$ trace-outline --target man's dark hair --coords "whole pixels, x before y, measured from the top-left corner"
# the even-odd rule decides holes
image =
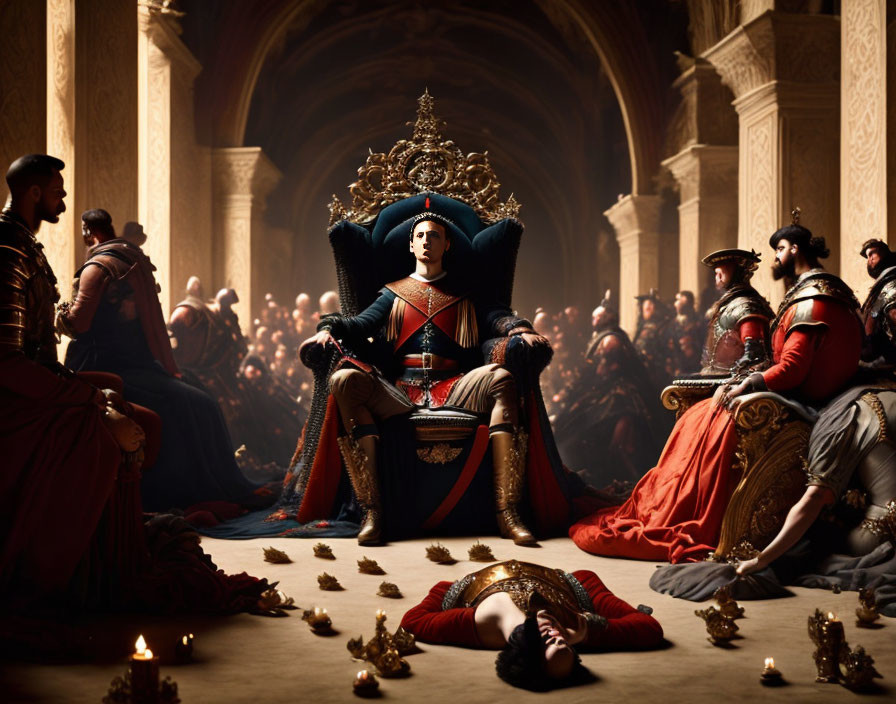
[[[569,677],[560,680],[550,677],[545,670],[545,642],[539,630],[535,616],[530,616],[512,631],[506,646],[497,654],[495,665],[498,677],[512,686],[538,692],[546,691],[567,685],[580,683],[589,673],[582,667],[580,657],[575,653],[575,661]]]
[[[114,238],[115,234],[111,216],[108,212],[102,209],[92,209],[84,212],[81,217],[82,221],[86,223],[91,232],[96,232],[101,233],[109,237]]]
[[[689,305],[694,306],[695,304],[695,296],[693,292],[689,290],[682,290],[677,293],[685,298]]]
[[[774,250],[782,239],[796,245],[810,264],[817,264],[818,259],[829,257],[830,251],[826,246],[824,237],[816,237],[812,235],[811,231],[799,224],[792,224],[781,228],[772,235],[769,241],[770,245]]]
[[[64,169],[65,165],[63,161],[55,157],[44,154],[29,154],[16,159],[9,167],[6,174],[6,181],[13,198],[19,198],[30,188],[35,185],[45,189],[56,173]]]

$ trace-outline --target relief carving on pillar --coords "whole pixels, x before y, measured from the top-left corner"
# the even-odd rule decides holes
[[[842,7],[844,68],[841,113],[844,162],[842,180],[843,232],[851,242],[884,235],[887,231],[886,136],[886,56],[884,4],[883,0],[851,0]]]
[[[137,58],[135,8],[128,3],[113,4],[101,12],[89,12],[79,19],[87,24],[78,31],[86,31],[88,37],[103,37],[102,43],[78,46],[78,51],[86,54],[88,80],[79,88],[80,97],[85,96],[88,133],[87,148],[88,191],[84,194],[87,207],[102,207],[110,211],[119,224],[137,216],[137,176],[133,165],[137,157]],[[77,119],[83,119],[85,112],[82,108]]]
[[[739,27],[727,37],[702,55],[711,62],[737,98],[774,80],[792,81],[798,83],[836,83],[840,74],[839,27],[837,19],[830,16],[768,12],[746,25]]]
[[[744,147],[747,151],[745,182],[742,186],[747,205],[746,211],[750,216],[749,229],[746,233],[749,241],[739,243],[742,248],[764,243],[768,236],[777,229],[775,218],[777,200],[775,171],[777,162],[777,114],[770,113],[746,128],[746,143]]]
[[[274,166],[260,148],[250,147],[248,148],[222,148],[213,150],[212,162],[213,191],[215,200],[220,203],[232,196],[248,196],[252,198],[253,206],[259,207],[263,212],[267,197],[279,181],[282,176],[278,169]]]
[[[9,31],[4,34],[3,45],[0,49],[0,76],[4,76],[2,92],[0,96],[0,159],[4,170],[15,159],[24,154],[43,151],[46,140],[45,106],[46,94],[44,83],[46,79],[46,67],[41,59],[46,52],[44,33],[44,8],[28,0],[7,0],[0,4],[0,27],[34,27],[35,31]],[[4,200],[7,192],[5,182],[0,179],[0,200]]]
[[[48,77],[46,151],[67,163],[63,173],[70,196],[67,203],[69,211],[61,216],[59,222],[42,229],[40,236],[45,245],[48,258],[59,280],[59,287],[62,292],[68,291],[75,264],[75,247],[73,222],[77,194],[73,186],[75,171],[75,88],[74,84],[75,70],[74,0],[48,0],[47,9],[47,71]]]

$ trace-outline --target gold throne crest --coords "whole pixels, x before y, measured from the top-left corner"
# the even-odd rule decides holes
[[[508,217],[516,218],[521,207],[512,194],[503,203],[499,196],[500,184],[488,158],[488,152],[471,152],[465,155],[453,141],[444,139],[440,127],[445,124],[434,114],[434,100],[427,90],[418,99],[417,116],[410,139],[399,140],[388,153],[370,152],[365,164],[358,169],[358,179],[348,187],[352,197],[350,209],[334,194],[329,205],[330,226],[343,219],[362,225],[371,223],[383,208],[397,201],[426,192],[433,192],[462,202],[472,207],[483,222],[491,224]]]

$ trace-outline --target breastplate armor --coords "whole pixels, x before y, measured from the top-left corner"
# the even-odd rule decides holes
[[[701,373],[706,374],[729,373],[732,367],[744,354],[744,347],[738,328],[740,323],[748,317],[761,316],[767,320],[768,316],[761,303],[748,296],[738,296],[722,306],[713,317],[708,328],[707,338],[703,353],[703,367]]]
[[[531,563],[512,560],[491,565],[454,583],[443,600],[443,609],[459,607],[475,607],[488,597],[498,592],[506,592],[523,613],[529,614],[535,611],[530,605],[536,594],[549,604],[551,613],[567,626],[575,626],[578,613],[593,611],[593,605],[586,591],[575,577],[558,569],[553,569]]]

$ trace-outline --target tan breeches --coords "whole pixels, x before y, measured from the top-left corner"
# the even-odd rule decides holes
[[[402,391],[381,377],[358,369],[340,369],[330,377],[329,389],[336,401],[345,429],[350,432],[357,426],[373,424],[396,415],[412,411],[415,406]],[[478,414],[490,414],[489,427],[507,423],[515,427],[518,423],[518,401],[515,383],[511,372],[496,364],[478,367],[463,375],[453,387],[446,401],[446,405],[461,408]]]

